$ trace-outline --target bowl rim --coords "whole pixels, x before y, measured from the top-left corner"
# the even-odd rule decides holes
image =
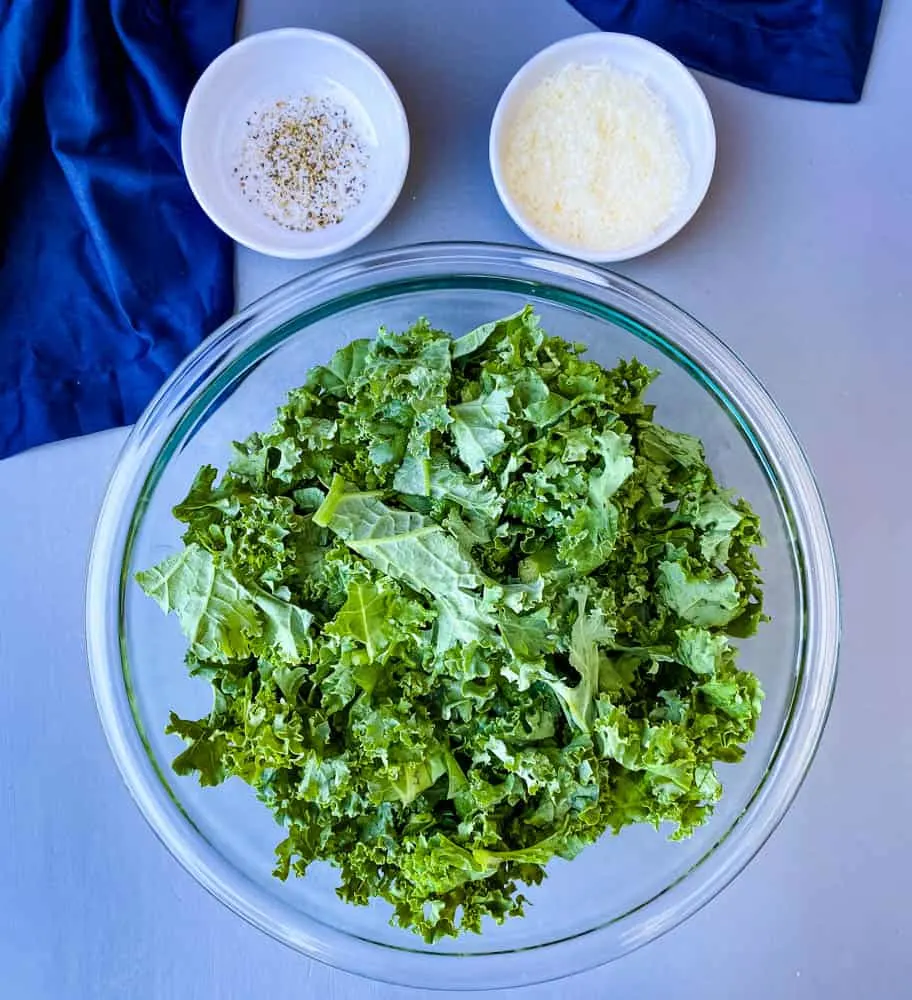
[[[89,563],[86,597],[87,645],[92,686],[105,735],[129,791],[157,836],[191,875],[232,910],[277,939],[321,962],[378,980],[437,989],[495,989],[556,979],[613,960],[668,931],[709,902],[745,867],[777,826],[798,792],[820,742],[835,688],[840,630],[840,604],[836,561],[823,504],[805,455],[786,420],[755,377],[727,346],[680,308],[630,279],[573,260],[526,248],[478,243],[431,243],[371,253],[303,275],[266,294],[223,325],[182,363],[140,417],[119,454],[101,509]],[[458,280],[480,282],[489,271],[522,273],[530,289],[559,288],[594,305],[611,298],[611,309],[624,310],[658,347],[663,342],[683,365],[708,376],[702,365],[712,366],[711,390],[728,393],[731,378],[738,389],[737,414],[749,430],[765,469],[785,505],[806,622],[792,703],[769,765],[741,814],[690,870],[651,899],[609,923],[565,939],[518,950],[468,954],[414,951],[367,940],[334,928],[272,896],[224,858],[195,827],[171,795],[134,716],[122,621],[129,556],[138,516],[135,504],[143,495],[157,461],[189,412],[228,370],[244,362],[252,345],[282,342],[282,322],[305,314],[304,303],[344,301],[359,287],[365,294],[395,285],[403,273],[419,276],[435,269]],[[675,338],[649,325],[675,325]],[[397,955],[408,955],[408,961],[390,961]]]
[[[516,225],[534,242],[546,250],[594,263],[606,264],[633,259],[651,252],[674,238],[692,219],[701,206],[708,192],[714,172],[717,152],[717,139],[714,120],[706,94],[693,74],[677,57],[657,44],[635,35],[617,32],[585,32],[558,41],[537,52],[516,71],[498,100],[490,126],[488,147],[489,169],[500,201]],[[642,55],[644,64],[666,63],[679,73],[686,89],[689,114],[706,128],[708,167],[697,183],[689,185],[686,195],[667,221],[675,221],[667,230],[664,224],[648,237],[627,247],[608,251],[591,250],[564,242],[549,235],[529,218],[514,198],[503,175],[499,147],[508,110],[525,80],[556,53],[565,53],[569,63],[575,50],[595,45],[604,47],[610,62],[610,48],[619,44]]]
[[[197,202],[212,222],[234,241],[252,250],[280,259],[316,259],[329,256],[351,247],[370,235],[388,215],[400,196],[408,171],[410,161],[411,141],[407,115],[401,97],[387,74],[375,60],[360,48],[342,37],[315,29],[296,27],[285,27],[259,32],[245,37],[221,52],[206,68],[196,82],[187,101],[182,118],[180,139],[181,159],[188,184]],[[207,126],[201,103],[206,89],[245,50],[264,47],[287,38],[334,49],[364,64],[376,78],[381,92],[391,104],[400,134],[396,138],[398,169],[385,197],[378,201],[376,208],[360,227],[342,237],[313,246],[280,247],[250,236],[220,211],[193,166],[191,147],[195,134],[205,135]]]

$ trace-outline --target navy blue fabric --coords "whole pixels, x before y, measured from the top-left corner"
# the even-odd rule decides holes
[[[756,89],[787,96],[824,101],[855,102],[861,98],[883,0],[570,0],[572,6],[603,30],[632,33],[656,42],[692,67]]]
[[[231,246],[197,207],[181,170],[179,135],[184,103],[199,73],[233,38],[236,0],[0,0],[0,458],[42,442],[133,422],[172,368],[233,308]]]

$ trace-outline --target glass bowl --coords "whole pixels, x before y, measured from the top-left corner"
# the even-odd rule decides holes
[[[96,700],[109,743],[131,793],[162,842],[199,882],[245,919],[310,957],[368,977],[411,986],[446,988],[499,988],[558,978],[614,959],[669,930],[712,898],[747,864],[779,822],[800,786],[822,733],[835,684],[840,604],[834,555],[821,500],[806,460],[784,417],[755,378],[728,348],[688,315],[653,292],[609,272],[541,252],[480,244],[437,244],[398,249],[339,263],[291,282],[242,311],[202,344],[173,375],[135,426],[120,456],[100,516],[90,567],[87,600],[88,648]],[[383,902],[356,908],[337,899],[335,870],[315,864],[305,877],[283,883],[272,877],[273,850],[283,833],[249,787],[235,778],[216,788],[201,788],[193,777],[177,777],[169,765],[183,744],[163,732],[171,709],[191,719],[207,713],[212,702],[207,682],[189,677],[182,663],[185,644],[174,616],[164,617],[133,581],[133,575],[177,549],[182,528],[170,515],[203,462],[224,469],[231,441],[268,427],[287,390],[301,383],[306,371],[353,337],[373,335],[381,324],[401,330],[422,316],[455,335],[532,303],[549,331],[588,345],[589,356],[606,365],[632,355],[663,372],[648,394],[662,423],[700,436],[718,478],[747,498],[762,518],[767,544],[760,555],[771,622],[743,645],[741,665],[759,675],[767,695],[759,727],[743,763],[716,768],[726,790],[712,819],[689,840],[678,843],[648,826],[605,836],[571,862],[554,860],[542,885],[530,889],[527,916],[434,946],[388,924],[391,909]]]

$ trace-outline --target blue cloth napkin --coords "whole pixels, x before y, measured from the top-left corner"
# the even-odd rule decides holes
[[[571,4],[601,29],[635,34],[656,42],[692,67],[770,93],[822,101],[857,102],[861,97],[883,0],[570,0]]]
[[[232,310],[231,246],[197,207],[181,170],[179,135],[184,103],[200,71],[233,40],[236,0],[0,0],[0,458],[43,442],[132,422],[176,364]]]

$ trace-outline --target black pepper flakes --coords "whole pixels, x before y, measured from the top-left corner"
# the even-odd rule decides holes
[[[337,224],[363,199],[369,158],[364,141],[343,105],[327,97],[304,96],[278,101],[247,118],[248,132],[235,173],[240,173],[239,184],[244,195],[268,217],[286,229],[307,232]]]

